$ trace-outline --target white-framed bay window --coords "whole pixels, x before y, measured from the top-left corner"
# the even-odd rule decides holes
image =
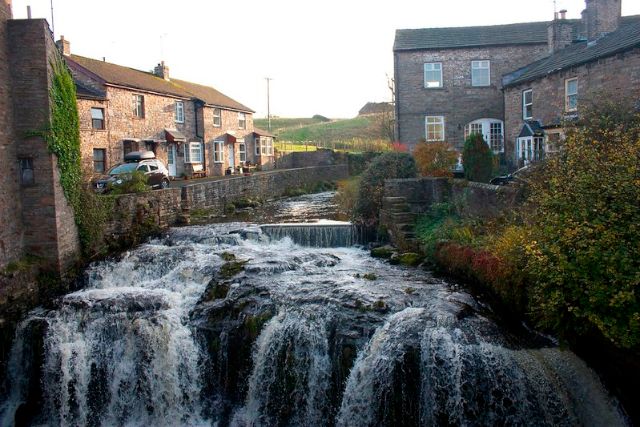
[[[214,163],[223,163],[224,161],[224,141],[214,141],[213,146]]]
[[[203,144],[199,142],[190,142],[184,144],[184,163],[203,163]]]
[[[427,141],[445,141],[445,123],[444,116],[426,116],[425,121],[425,133]]]
[[[443,71],[441,62],[435,62],[433,63],[424,63],[424,88],[443,88]]]
[[[255,140],[255,152],[256,156],[271,156],[274,154],[273,143],[273,139],[270,137],[257,137]]]
[[[482,135],[485,140],[494,153],[499,153],[504,152],[504,128],[503,121],[496,119],[488,119],[479,119],[471,122],[466,125],[464,131],[464,138],[467,139],[470,134],[474,133]]]
[[[544,159],[544,150],[545,140],[544,136],[528,136],[526,137],[521,137],[516,139],[516,148],[517,160],[524,166],[537,161]]]

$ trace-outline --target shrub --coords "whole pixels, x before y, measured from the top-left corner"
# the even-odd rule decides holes
[[[366,225],[373,225],[377,223],[379,211],[381,206],[384,189],[384,182],[386,179],[401,178],[414,178],[416,175],[416,165],[412,155],[405,153],[388,152],[381,155],[372,161],[369,166],[362,175],[352,217],[354,222]]]
[[[148,178],[143,172],[139,171],[134,171],[130,176],[130,178],[124,177],[121,184],[110,184],[109,189],[110,193],[114,195],[145,192],[150,190],[150,186],[148,184]]]
[[[351,177],[350,179],[341,181],[338,182],[338,190],[335,199],[341,212],[349,217],[354,211],[358,195],[360,183],[360,177]]]
[[[456,164],[458,155],[457,152],[452,149],[451,145],[445,142],[420,142],[416,147],[413,154],[417,164],[418,170],[422,176],[443,177],[452,176],[452,170]]]
[[[619,106],[610,105],[582,113],[583,121],[569,131],[560,154],[549,158],[531,185],[532,221],[532,239],[527,249],[530,270],[534,277],[532,308],[539,322],[565,336],[578,332],[585,332],[592,324],[606,337],[619,346],[629,348],[640,346],[640,246],[637,241],[640,234],[640,159],[640,115],[623,103]]]
[[[488,182],[492,178],[493,170],[493,154],[481,134],[473,133],[465,140],[462,156],[465,178],[471,181],[484,182]]]

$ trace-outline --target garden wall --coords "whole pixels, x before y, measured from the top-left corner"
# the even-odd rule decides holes
[[[329,149],[318,149],[315,151],[283,153],[277,153],[276,162],[276,168],[281,169],[304,168],[308,167],[332,165],[345,162],[337,153]]]

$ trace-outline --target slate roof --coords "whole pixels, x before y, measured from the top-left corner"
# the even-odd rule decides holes
[[[547,28],[550,22],[532,22],[490,26],[436,28],[414,29],[401,29],[396,31],[394,51],[429,49],[456,48],[508,45],[533,44],[547,44]],[[577,20],[566,20],[577,28],[581,23]],[[574,31],[575,35],[580,31]]]
[[[503,81],[504,88],[528,82],[565,69],[581,65],[625,51],[640,47],[640,15],[634,16],[624,17],[620,27],[617,31],[606,35],[594,42],[588,43],[583,41],[569,46],[552,55],[535,62],[504,76]]]
[[[225,95],[213,88],[185,81],[174,79],[168,81],[156,76],[152,73],[76,55],[70,55],[67,59],[87,70],[105,82],[110,84],[188,99],[197,98],[209,105],[222,107],[252,113],[251,109]],[[80,95],[84,94],[86,87],[76,82]]]

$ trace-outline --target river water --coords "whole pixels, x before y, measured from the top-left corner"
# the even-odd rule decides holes
[[[396,266],[371,258],[364,249],[351,245],[349,226],[326,221],[304,226],[289,224],[296,220],[334,219],[330,193],[272,203],[266,213],[255,213],[290,225],[264,227],[244,222],[175,228],[114,260],[95,263],[85,271],[85,288],[58,299],[52,308],[35,310],[19,327],[12,351],[5,395],[0,406],[0,424],[138,426],[254,426],[577,425],[614,426],[627,424],[616,401],[606,391],[595,374],[576,356],[545,341],[543,346],[507,333],[487,317],[484,308],[471,295],[424,271]]]

